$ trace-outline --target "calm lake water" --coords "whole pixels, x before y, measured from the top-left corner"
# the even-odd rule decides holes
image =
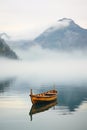
[[[74,85],[60,85],[56,84],[56,88],[58,91],[58,97],[57,101],[47,105],[35,107],[33,106],[32,105],[29,95],[30,88],[33,88],[34,92],[39,93],[48,90],[52,88],[52,85],[48,84],[44,86],[43,85],[35,86],[36,85],[31,86],[28,81],[23,81],[23,79],[18,81],[19,80],[14,78],[10,78],[5,80],[0,81],[0,130],[46,130],[87,130],[87,84],[83,84],[78,86]]]

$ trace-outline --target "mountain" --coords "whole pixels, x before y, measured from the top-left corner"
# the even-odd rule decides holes
[[[10,48],[6,43],[4,39],[0,38],[0,55],[1,57],[5,57],[13,59],[18,59],[18,58],[15,52],[11,49]]]
[[[21,40],[17,40],[11,41],[13,40],[8,40],[6,41],[7,43],[13,50],[18,49],[25,50],[32,46],[33,45],[33,41],[27,40],[23,40],[19,39]]]
[[[4,39],[9,39],[11,37],[9,36],[8,35],[8,34],[4,32],[2,33],[0,33],[0,37]]]
[[[78,25],[71,19],[64,18],[59,20],[58,19],[57,23],[52,26],[46,30],[44,32],[34,39],[34,42],[39,45],[43,47],[43,48],[56,49],[64,50],[79,49],[87,49],[87,29],[84,29],[82,28]]]

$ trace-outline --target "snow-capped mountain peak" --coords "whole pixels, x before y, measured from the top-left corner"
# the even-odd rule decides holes
[[[60,21],[61,22],[66,22],[71,23],[69,22],[74,22],[72,19],[68,18],[61,18],[63,19],[59,19],[58,22]]]
[[[50,28],[46,30],[45,35],[47,35],[47,33],[55,31],[59,29],[65,29],[63,28],[67,27],[72,23],[73,23],[75,22],[71,19],[64,18],[57,21],[57,22],[53,24]]]
[[[84,29],[82,28],[78,25],[71,19],[65,18],[58,20],[56,24],[52,25],[51,27],[46,30],[41,34],[33,41],[37,42],[40,45],[45,48],[49,48],[54,49],[52,48],[61,49],[69,49],[69,50],[73,48],[75,49],[77,48],[81,49],[83,48],[87,48],[87,29]]]

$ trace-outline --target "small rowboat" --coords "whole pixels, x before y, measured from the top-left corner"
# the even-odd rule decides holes
[[[31,94],[30,95],[32,104],[35,104],[47,102],[51,102],[57,99],[57,91],[55,90],[50,90],[46,92],[38,94],[33,94],[32,92],[32,88],[31,90]]]

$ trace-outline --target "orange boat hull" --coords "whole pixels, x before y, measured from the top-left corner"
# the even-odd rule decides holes
[[[30,95],[32,103],[34,104],[38,103],[49,102],[53,101],[57,99],[57,91],[54,92],[56,93],[52,93],[51,91],[50,91],[40,94],[33,95],[33,94]]]

